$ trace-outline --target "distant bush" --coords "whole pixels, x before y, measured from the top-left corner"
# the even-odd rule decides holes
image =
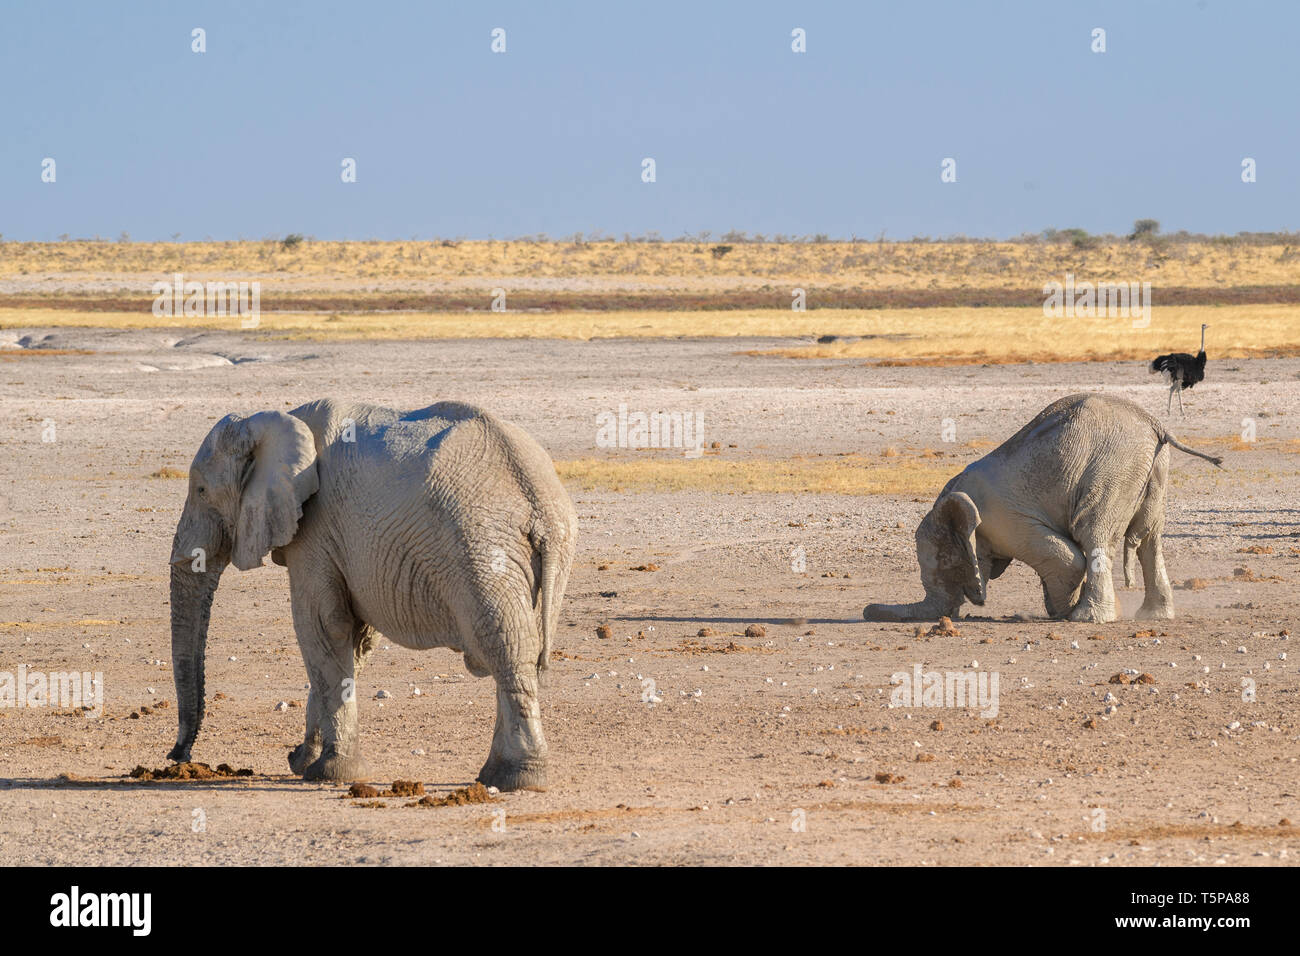
[[[729,245],[717,245],[711,248],[711,253],[715,259],[721,259],[726,255],[733,250],[733,246]]]
[[[1159,233],[1160,223],[1153,219],[1140,219],[1135,221],[1132,234],[1128,237],[1132,240],[1148,237],[1153,237]]]
[[[288,234],[281,242],[281,248],[285,250],[292,250],[301,244],[304,240],[304,236],[300,234]]]

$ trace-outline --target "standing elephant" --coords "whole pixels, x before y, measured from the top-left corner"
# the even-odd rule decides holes
[[[468,672],[496,679],[497,715],[491,750],[478,779],[503,790],[545,787],[547,750],[540,723],[538,681],[548,657],[576,547],[577,517],[548,455],[526,432],[471,405],[448,401],[410,412],[325,399],[284,412],[229,415],[216,424],[202,443],[190,470],[188,496],[173,539],[170,588],[173,667],[179,702],[179,734],[169,759],[188,761],[204,715],[204,653],[212,599],[227,562],[244,571],[261,565],[266,554],[288,570],[294,626],[310,680],[304,742],[289,755],[290,768],[308,780],[362,780],[368,772],[358,750],[355,681],[379,634],[410,648],[448,647],[463,653]]]
[[[1135,586],[1134,557],[1141,563],[1146,594],[1138,618],[1173,618],[1172,594],[1164,565],[1161,543],[1169,453],[1166,444],[1220,466],[1222,460],[1182,445],[1152,416],[1129,400],[1100,394],[1077,394],[1053,402],[1006,442],[949,481],[915,533],[925,599],[906,605],[871,604],[863,610],[866,621],[930,620],[956,615],[964,600],[983,606],[988,581],[1001,575],[1012,559],[1028,563],[1040,577],[1049,616],[1098,624],[1117,619],[1110,558],[1123,543],[1126,586]]]

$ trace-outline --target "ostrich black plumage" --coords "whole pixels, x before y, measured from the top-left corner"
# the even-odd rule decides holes
[[[1190,388],[1204,379],[1206,362],[1205,341],[1205,332],[1209,325],[1202,324],[1201,329],[1201,346],[1197,355],[1193,356],[1187,353],[1172,353],[1159,356],[1150,363],[1151,374],[1164,373],[1171,382],[1167,413],[1171,412],[1173,395],[1178,394],[1180,409],[1180,414],[1184,414],[1181,390]]]

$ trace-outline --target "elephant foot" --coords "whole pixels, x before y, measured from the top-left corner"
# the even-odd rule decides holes
[[[292,772],[301,776],[305,774],[306,770],[320,758],[322,752],[322,748],[319,742],[308,743],[304,742],[292,750],[288,756],[289,765]]]
[[[191,749],[189,745],[176,744],[167,755],[168,760],[180,763],[191,761]]]
[[[543,791],[547,789],[547,773],[545,761],[536,760],[513,764],[490,757],[478,774],[477,779],[486,786],[495,787],[503,792],[522,790],[532,790]]]
[[[1109,607],[1082,602],[1072,609],[1068,616],[1069,621],[1098,624],[1110,623],[1117,620],[1118,616],[1113,606]]]
[[[1165,603],[1149,606],[1144,603],[1135,614],[1135,619],[1144,620],[1172,620],[1175,616],[1172,605]]]
[[[343,756],[336,753],[325,753],[307,766],[302,775],[304,780],[313,781],[348,782],[363,782],[369,779],[370,771],[366,761],[358,755]]]

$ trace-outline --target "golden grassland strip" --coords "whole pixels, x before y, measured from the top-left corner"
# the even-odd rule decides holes
[[[921,456],[873,459],[856,456],[842,456],[831,459],[751,459],[732,461],[710,458],[648,458],[637,460],[590,458],[556,461],[557,474],[569,487],[585,491],[639,492],[800,493],[915,496],[930,499],[968,464],[967,460]],[[1229,449],[1224,469],[1176,470],[1169,479],[1174,486],[1211,484],[1216,487],[1240,487],[1240,483],[1289,479],[1300,473],[1289,469],[1244,468]],[[1195,446],[1208,451],[1224,450],[1205,441],[1196,441]]]
[[[1039,309],[951,309],[885,310],[854,314],[851,320],[833,323],[832,331],[843,336],[867,336],[858,340],[748,351],[750,355],[808,359],[876,359],[914,365],[949,365],[982,363],[1147,360],[1165,351],[1196,352],[1202,323],[1212,326],[1207,335],[1207,353],[1217,359],[1294,356],[1300,354],[1300,307],[1252,305],[1227,307],[1185,306],[1153,309],[1149,328],[1134,328],[1132,319],[1049,318]]]
[[[587,458],[555,462],[560,479],[583,490],[680,492],[694,490],[728,493],[821,493],[855,495],[896,494],[933,495],[964,466],[956,461],[891,459],[886,463],[855,456],[842,456],[831,459],[752,460],[732,461],[711,458],[687,459],[682,457],[629,460]]]
[[[1300,305],[1250,305],[1229,307],[1191,306],[1154,308],[1150,328],[1134,329],[1130,319],[1064,319],[1043,317],[1041,309],[921,309],[800,312],[769,310],[517,314],[513,313],[438,314],[428,313],[334,315],[262,313],[259,328],[245,334],[291,340],[399,340],[429,338],[543,338],[566,339],[714,337],[786,338],[833,334],[860,340],[750,350],[749,355],[805,359],[869,359],[908,364],[963,364],[1068,361],[1147,360],[1164,351],[1196,351],[1201,323],[1210,324],[1206,350],[1215,359],[1300,355]],[[0,310],[0,328],[63,327],[124,329],[163,328],[239,330],[236,319],[200,324],[144,313],[86,313],[49,310]]]
[[[751,242],[695,241],[650,242],[588,241],[304,241],[288,248],[278,239],[220,242],[0,242],[0,277],[132,274],[169,279],[173,273],[221,278],[318,276],[362,280],[497,277],[568,277],[768,279],[777,284],[929,289],[974,285],[1039,287],[1049,280],[1063,281],[1067,272],[1089,281],[1150,281],[1158,285],[1225,286],[1294,284],[1300,274],[1300,251],[1283,240],[1271,244],[1158,238],[1153,241],[1094,241],[1081,247],[1068,242]]]

